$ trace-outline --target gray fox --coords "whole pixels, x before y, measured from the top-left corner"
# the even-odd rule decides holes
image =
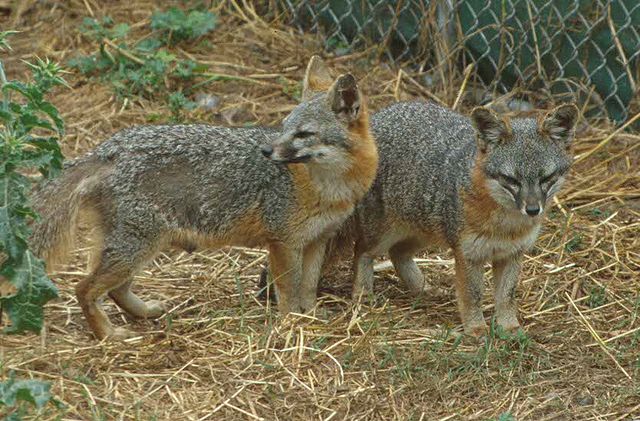
[[[324,244],[352,212],[356,203],[368,190],[376,174],[377,149],[369,130],[367,107],[353,76],[348,73],[328,82],[318,58],[314,56],[309,62],[303,84],[303,100],[284,121],[280,129],[258,128],[228,128],[203,125],[178,125],[138,126],[119,132],[86,155],[67,164],[61,176],[47,183],[34,194],[34,206],[43,218],[35,225],[31,240],[35,251],[50,267],[68,250],[79,215],[86,215],[97,232],[97,258],[88,277],[76,285],[77,298],[90,327],[97,337],[125,338],[132,334],[125,329],[113,327],[97,301],[106,293],[126,312],[136,317],[151,318],[160,316],[165,311],[161,302],[144,302],[130,291],[133,275],[161,249],[170,245],[192,249],[194,245],[217,247],[229,245],[266,246],[277,289],[280,312],[303,312],[315,304],[315,291],[324,255]]]
[[[485,262],[490,262],[493,269],[497,324],[508,331],[518,329],[517,308],[514,299],[523,253],[536,241],[548,203],[561,186],[572,162],[570,148],[578,115],[576,105],[562,105],[540,117],[507,119],[482,106],[473,110],[470,118],[431,103],[407,102],[395,104],[373,115],[371,119],[372,131],[378,143],[380,158],[379,170],[374,185],[358,206],[354,215],[356,225],[353,297],[357,298],[372,289],[374,257],[387,251],[398,275],[411,291],[420,292],[424,286],[423,276],[412,257],[416,251],[430,245],[448,246],[454,251],[457,300],[466,334],[480,337],[487,331],[481,304],[484,286],[483,275]]]
[[[494,276],[497,324],[508,330],[520,328],[514,298],[523,253],[537,240],[546,206],[560,188],[572,162],[570,148],[578,115],[576,105],[562,105],[537,119],[527,118],[508,119],[482,107],[474,109],[470,118],[431,103],[415,101],[394,104],[372,115],[371,128],[378,145],[380,159],[377,176],[371,189],[358,205],[352,217],[345,223],[336,239],[344,243],[354,243],[354,271],[353,298],[358,299],[372,290],[374,257],[388,252],[397,274],[413,293],[422,292],[425,278],[413,260],[414,253],[428,246],[450,247],[454,251],[458,305],[466,334],[482,336],[487,331],[481,305],[484,286],[483,274],[485,262],[491,262]],[[265,286],[267,274],[263,271],[259,285]],[[345,244],[337,244],[334,250],[344,250]]]

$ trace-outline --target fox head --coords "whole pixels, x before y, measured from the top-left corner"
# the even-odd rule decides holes
[[[343,74],[333,81],[326,66],[318,56],[313,56],[308,65],[303,82],[302,101],[284,120],[281,135],[272,143],[263,147],[262,154],[274,161],[285,163],[304,163],[343,167],[350,165],[350,150],[355,147],[359,139],[358,132],[368,129],[368,116],[362,96],[355,79],[351,74]]]
[[[497,115],[487,108],[480,107],[473,110],[471,118],[476,134],[482,170],[486,179],[489,191],[494,200],[506,209],[512,209],[532,218],[542,214],[550,200],[559,190],[572,163],[570,149],[578,116],[578,110],[575,105],[569,104],[557,107],[538,119],[524,118],[510,120]]]

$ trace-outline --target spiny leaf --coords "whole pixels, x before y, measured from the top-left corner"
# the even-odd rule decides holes
[[[12,375],[6,382],[0,383],[0,406],[15,407],[18,401],[23,401],[28,402],[34,405],[38,408],[41,408],[49,402],[52,398],[50,391],[51,383],[37,380],[15,380]]]
[[[6,125],[12,122],[13,120],[13,115],[9,112],[5,110],[0,109],[0,120],[2,120],[5,124]]]
[[[3,91],[7,91],[11,90],[19,93],[24,96],[28,100],[37,102],[43,99],[41,93],[36,90],[33,90],[29,84],[26,84],[19,81],[13,81],[7,83],[2,87]]]
[[[43,155],[43,158],[36,161],[29,162],[33,167],[37,167],[38,169],[45,177],[50,178],[58,174],[62,169],[63,162],[64,158],[62,154],[56,137],[34,137],[28,136],[25,140],[25,142],[38,148],[41,155]]]
[[[16,294],[0,298],[1,302],[11,321],[11,326],[5,329],[5,333],[13,333],[28,330],[35,332],[40,332],[43,322],[43,306],[50,300],[58,296],[57,288],[49,279],[46,274],[43,262],[27,250],[20,261],[6,261],[2,266],[0,274],[11,282],[18,289]]]
[[[123,23],[114,26],[113,19],[107,16],[100,21],[89,17],[85,17],[79,29],[81,33],[85,34],[87,36],[97,40],[101,40],[105,38],[112,40],[125,38],[130,29],[129,24]]]
[[[16,215],[16,205],[26,202],[25,192],[30,186],[29,180],[25,176],[11,171],[0,178],[0,250],[4,251],[11,259],[17,259],[27,248],[26,240],[29,234],[28,228],[22,219],[20,215]]]
[[[36,62],[32,63],[25,61],[24,62],[32,71],[35,82],[35,86],[39,92],[43,94],[48,92],[53,86],[63,86],[71,88],[60,74],[66,73],[58,63],[52,62],[47,58],[43,59],[36,57]]]
[[[57,109],[54,105],[46,101],[44,101],[39,104],[38,108],[49,116],[53,121],[56,127],[59,136],[64,136],[64,122],[60,117]]]
[[[4,207],[0,207],[0,250],[5,253],[10,257],[18,257],[26,250],[27,244],[22,233],[19,232],[22,226],[14,223],[16,221],[11,216],[8,208]]]
[[[12,49],[8,43],[6,39],[7,37],[19,32],[20,31],[11,30],[7,30],[9,31],[4,31],[0,32],[0,50],[10,50]]]

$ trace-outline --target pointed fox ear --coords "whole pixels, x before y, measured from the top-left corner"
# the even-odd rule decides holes
[[[314,93],[327,91],[331,86],[333,81],[328,68],[321,58],[315,54],[309,61],[303,81],[302,96],[302,100],[308,100]]]
[[[512,133],[508,121],[501,118],[493,111],[485,107],[476,107],[471,114],[471,120],[477,135],[477,139],[480,149],[484,152],[491,145],[496,144],[506,139]]]
[[[569,145],[573,139],[575,131],[575,127],[579,116],[579,109],[573,104],[566,104],[557,107],[546,114],[543,119],[540,128],[541,132],[553,140]]]
[[[360,113],[361,99],[361,95],[354,76],[350,74],[346,74],[340,76],[335,82],[329,91],[327,97],[328,104],[333,112],[348,123],[358,119]]]

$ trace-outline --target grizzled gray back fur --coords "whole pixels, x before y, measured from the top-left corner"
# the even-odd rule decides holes
[[[102,187],[117,200],[123,215],[138,215],[140,221],[131,221],[139,232],[151,234],[161,229],[175,229],[186,228],[213,235],[226,231],[235,219],[245,214],[250,206],[259,205],[263,208],[280,209],[279,214],[265,215],[267,226],[272,230],[280,229],[285,220],[291,201],[291,176],[284,166],[275,164],[261,155],[260,146],[270,142],[277,135],[276,131],[263,128],[226,128],[203,125],[184,125],[180,126],[142,126],[122,131],[98,147],[93,154],[100,161],[113,163],[113,171]]]

